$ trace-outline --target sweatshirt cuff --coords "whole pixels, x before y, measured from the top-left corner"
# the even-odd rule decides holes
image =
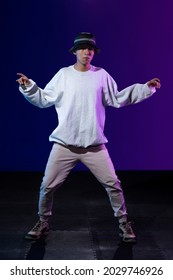
[[[152,94],[156,92],[156,88],[152,86],[149,86],[151,93]]]
[[[151,95],[155,93],[156,92],[156,88],[152,86],[148,86],[147,82],[145,85],[145,86],[148,90],[148,94],[146,95]]]
[[[29,91],[34,87],[35,83],[32,79],[29,79],[30,83],[29,84],[25,86],[26,85],[21,85],[19,86],[19,90],[23,93],[24,92],[28,92]]]

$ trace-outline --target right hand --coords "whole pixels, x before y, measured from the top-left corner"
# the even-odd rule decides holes
[[[20,78],[15,81],[17,82],[22,86],[26,86],[30,84],[30,80],[24,75],[22,73],[18,73],[16,74],[20,76]]]
[[[154,87],[158,89],[161,87],[160,79],[159,78],[155,78],[147,82],[147,85],[150,86]]]

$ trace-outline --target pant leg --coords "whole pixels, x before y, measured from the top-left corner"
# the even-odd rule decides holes
[[[106,190],[109,197],[112,208],[114,212],[114,216],[119,218],[120,221],[126,221],[127,217],[127,213],[125,201],[123,191],[121,187],[121,183],[116,174],[115,171],[113,164],[106,147],[104,146],[106,145],[99,145],[101,146],[93,147],[89,148],[87,153],[83,154],[81,158],[81,160],[90,170],[93,174]]]
[[[69,149],[58,144],[54,144],[50,153],[46,167],[44,176],[41,185],[40,189],[39,204],[39,209],[38,213],[40,217],[40,220],[45,221],[52,215],[53,197],[53,195],[56,189],[61,186],[71,170],[74,167],[78,160],[76,155],[69,150]]]

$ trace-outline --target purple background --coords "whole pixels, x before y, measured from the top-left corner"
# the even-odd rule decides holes
[[[101,53],[94,58],[93,64],[104,68],[114,77],[120,90],[136,82],[143,83],[155,77],[160,77],[163,86],[154,96],[139,104],[119,109],[107,108],[107,117],[105,131],[109,141],[107,145],[116,170],[173,170],[173,135],[172,128],[173,112],[172,108],[173,96],[173,2],[165,0],[129,1],[117,0],[50,0],[10,1],[6,0],[1,8],[1,129],[1,150],[0,171],[43,171],[52,145],[48,140],[49,135],[58,123],[54,107],[46,109],[40,109],[29,104],[18,91],[16,72],[21,72],[36,81],[40,87],[44,87],[47,83],[58,70],[75,62],[75,57],[67,51],[73,44],[73,38],[79,32],[83,31],[95,33],[97,44],[101,49]],[[83,165],[79,165],[77,169],[83,169]]]

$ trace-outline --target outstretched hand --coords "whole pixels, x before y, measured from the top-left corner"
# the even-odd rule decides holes
[[[159,89],[161,86],[160,79],[156,78],[153,79],[147,82],[147,85],[150,86],[154,87]]]
[[[20,76],[20,78],[15,81],[17,82],[21,85],[26,86],[30,84],[30,80],[23,74],[22,73],[18,73],[16,74]]]

